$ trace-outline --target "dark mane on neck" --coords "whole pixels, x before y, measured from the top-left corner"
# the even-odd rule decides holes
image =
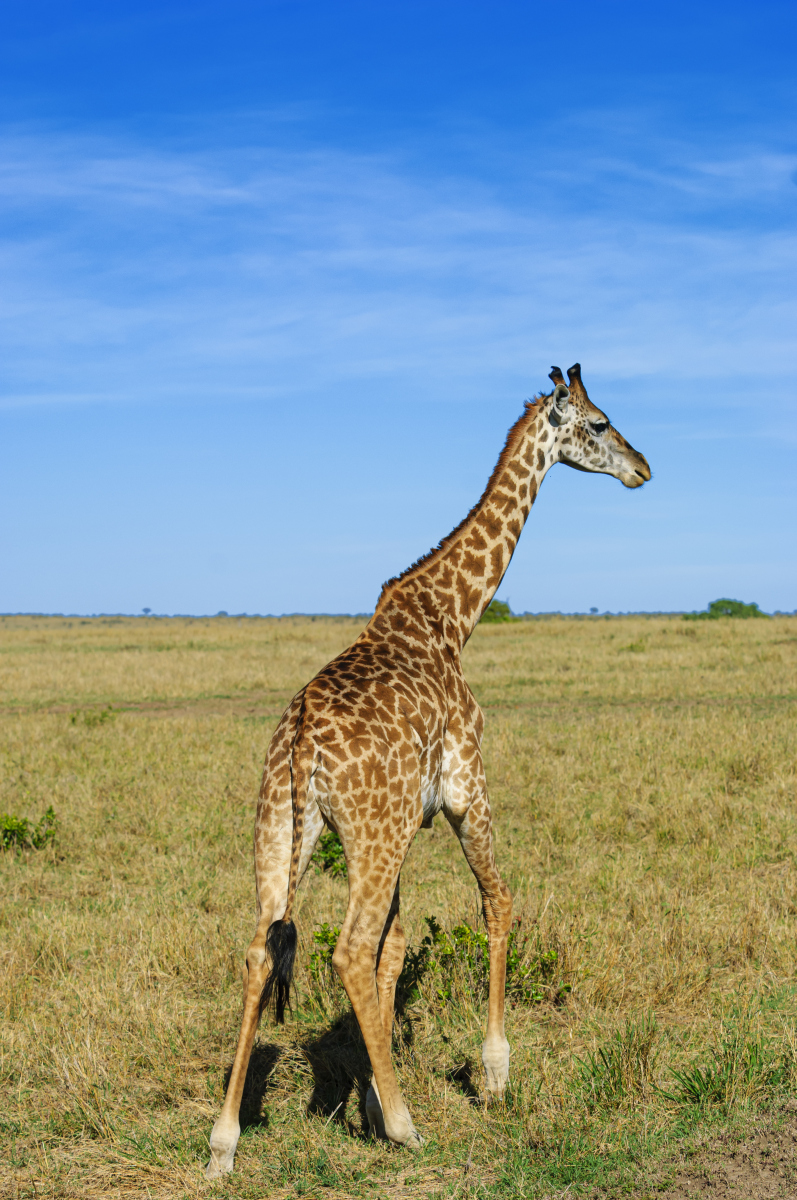
[[[513,457],[523,432],[532,417],[538,414],[540,402],[548,398],[548,394],[541,393],[532,400],[524,402],[524,412],[509,429],[504,446],[480,498],[460,523],[433,548],[419,558],[401,573],[385,582],[380,593],[377,609],[393,588],[432,563],[444,552],[449,549],[483,504],[499,478],[509,460]]]

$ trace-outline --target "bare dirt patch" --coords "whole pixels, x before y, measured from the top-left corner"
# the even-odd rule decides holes
[[[772,1200],[776,1198],[797,1196],[797,1117],[795,1113],[797,1102],[792,1101],[785,1122],[777,1122],[731,1147],[725,1140],[703,1151],[677,1174],[671,1186],[659,1195],[662,1200],[693,1200],[697,1197],[715,1200]]]

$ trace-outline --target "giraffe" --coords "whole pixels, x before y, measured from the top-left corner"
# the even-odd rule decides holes
[[[370,1132],[414,1150],[422,1141],[401,1095],[390,1056],[395,990],[407,946],[399,915],[399,872],[415,834],[442,811],[456,834],[480,889],[489,940],[488,1023],[482,1049],[486,1098],[501,1097],[508,1079],[510,1049],[504,1030],[506,956],[512,906],[509,890],[497,871],[493,849],[490,806],[481,752],[484,717],[465,679],[459,655],[502,580],[546,472],[559,461],[582,471],[611,474],[632,489],[651,479],[648,463],[612,426],[607,416],[589,400],[577,363],[568,370],[569,387],[557,366],[549,374],[555,388],[528,402],[512,427],[480,501],[438,546],[384,585],[373,616],[360,636],[294,697],[279,723],[267,751],[255,822],[254,847],[258,923],[244,966],[244,1008],[239,1039],[223,1107],[211,1134],[208,1179],[231,1172],[239,1134],[239,1109],[252,1046],[262,1011],[273,1006],[277,1021],[284,1020],[297,937],[292,915],[296,892],[324,825],[338,832],[348,867],[349,901],[333,960],[359,1023],[374,1074],[365,1100]]]

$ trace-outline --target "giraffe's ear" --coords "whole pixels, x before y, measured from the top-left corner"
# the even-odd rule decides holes
[[[558,383],[554,390],[552,399],[551,418],[554,424],[559,425],[568,420],[570,416],[569,407],[569,400],[570,392],[564,383]]]

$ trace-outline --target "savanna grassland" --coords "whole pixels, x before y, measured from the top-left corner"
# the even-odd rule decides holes
[[[485,756],[493,801],[498,861],[517,898],[507,1031],[513,1050],[511,1087],[505,1103],[486,1109],[480,1104],[480,1045],[486,1013],[478,895],[457,843],[442,818],[416,838],[402,876],[403,916],[411,947],[394,1038],[397,1073],[425,1145],[418,1155],[366,1140],[362,1109],[368,1065],[345,999],[326,963],[346,907],[346,879],[334,871],[334,846],[305,879],[296,913],[301,942],[294,1016],[281,1029],[264,1020],[250,1070],[235,1175],[215,1186],[201,1175],[239,1029],[241,963],[253,929],[252,822],[262,760],[271,731],[290,696],[358,633],[357,619],[75,619],[14,617],[0,620],[2,811],[37,823],[52,805],[58,830],[36,849],[21,836],[0,854],[1,1194],[22,1197],[74,1197],[511,1196],[656,1194],[687,1154],[711,1138],[779,1121],[797,1087],[797,620],[541,619],[478,628],[464,655],[466,672],[486,715]]]

